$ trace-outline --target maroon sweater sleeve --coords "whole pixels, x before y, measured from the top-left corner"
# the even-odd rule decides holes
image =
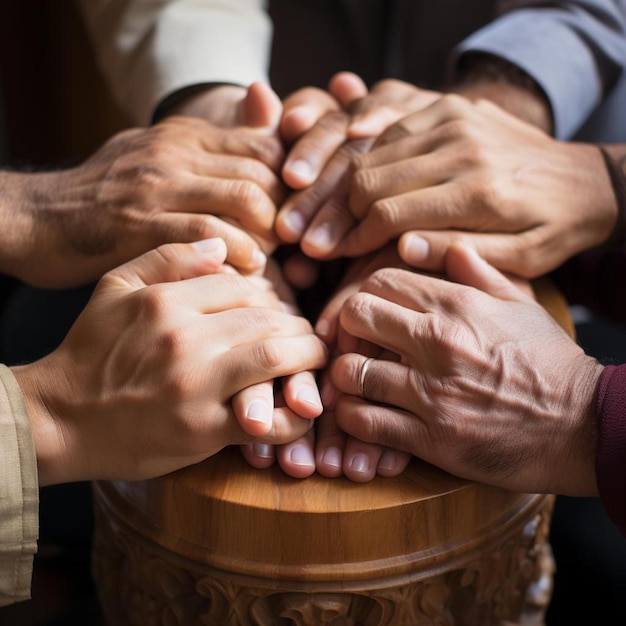
[[[604,368],[598,383],[597,412],[598,425],[596,460],[596,472],[598,489],[601,500],[610,517],[622,533],[626,537],[626,365],[615,366],[609,365]]]

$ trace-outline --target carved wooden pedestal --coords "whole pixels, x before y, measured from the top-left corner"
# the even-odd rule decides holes
[[[227,626],[432,626],[540,626],[550,596],[553,565],[547,538],[552,501],[550,496],[519,494],[464,481],[415,460],[404,474],[394,479],[378,478],[366,485],[315,476],[305,480],[290,479],[277,468],[261,471],[249,468],[236,449],[228,449],[203,463],[155,480],[133,483],[99,483],[95,485],[96,531],[94,542],[94,570],[108,626]],[[563,324],[570,328],[564,303],[548,294],[549,306]]]

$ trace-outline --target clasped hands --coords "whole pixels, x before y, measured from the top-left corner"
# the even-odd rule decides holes
[[[505,271],[529,278],[551,269],[573,253],[607,239],[615,221],[610,200],[589,171],[603,170],[600,156],[590,147],[563,144],[489,104],[422,90],[396,81],[384,81],[368,91],[356,76],[344,73],[332,79],[328,92],[307,88],[280,102],[267,86],[219,87],[186,103],[180,113],[207,118],[171,117],[148,129],[120,134],[79,168],[23,186],[23,224],[34,236],[29,258],[47,255],[46,276],[37,263],[4,262],[29,281],[55,287],[80,283],[152,247],[162,246],[106,275],[62,347],[42,362],[48,386],[30,365],[15,371],[30,401],[43,481],[89,478],[133,478],[157,475],[203,459],[226,445],[250,442],[241,449],[252,466],[265,467],[277,461],[292,476],[344,474],[357,481],[401,473],[413,453],[466,477],[493,481],[493,433],[484,420],[484,403],[501,405],[501,429],[512,428],[525,412],[512,410],[512,398],[523,397],[529,378],[502,379],[492,357],[497,346],[481,342],[470,352],[461,331],[466,326],[474,338],[494,336],[482,310],[502,305],[505,331],[519,315],[541,326],[571,358],[572,380],[592,379],[598,371],[537,305],[473,251]],[[283,271],[292,284],[306,288],[316,279],[314,261],[353,256],[354,264],[316,322],[317,337],[307,322],[282,302],[288,289],[257,282],[278,242],[298,243],[304,255],[287,261]],[[568,406],[546,391],[545,403],[558,415],[581,421],[573,445],[583,440],[587,398],[572,392]],[[310,425],[323,409],[311,371],[325,367],[330,349],[333,361],[321,381],[326,412],[318,418],[315,445]],[[501,356],[517,364],[545,355],[540,346],[519,343],[517,351]],[[131,423],[142,437],[158,415],[165,428],[155,429],[139,448],[120,435]],[[41,185],[65,186],[63,201],[40,210]],[[355,398],[364,357],[375,356],[363,386],[364,398]],[[476,415],[464,433],[453,420],[455,411]],[[440,274],[461,284],[413,273],[405,263]],[[504,486],[517,469],[512,460],[495,478]],[[549,436],[559,420],[545,420],[533,437]],[[98,209],[90,228],[85,228],[84,206]],[[562,249],[554,250],[553,237],[572,232]],[[163,245],[166,241],[204,241],[196,246]],[[104,318],[113,320],[108,336],[99,325]],[[79,464],[56,462],[65,454]],[[274,380],[284,381],[275,399]],[[84,388],[72,402],[70,390]],[[136,363],[140,346],[147,356]],[[571,193],[578,184],[585,194]]]

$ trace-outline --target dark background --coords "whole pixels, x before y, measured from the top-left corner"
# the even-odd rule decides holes
[[[45,168],[71,164],[90,154],[114,132],[127,126],[128,122],[114,104],[98,71],[79,16],[72,2],[21,0],[0,3],[0,160],[5,166]],[[557,563],[554,595],[547,622],[547,626],[563,626],[573,624],[626,624],[626,542],[606,517],[598,499],[558,498],[553,521],[552,542]],[[36,559],[32,601],[0,609],[0,625],[9,626],[96,625],[100,623],[98,606],[89,571],[89,551],[91,520],[89,488],[86,484],[43,489],[41,495],[42,524],[39,554]],[[589,353],[611,362],[626,362],[626,331],[621,327],[595,320],[578,323],[578,340]],[[0,275],[0,313],[18,285],[12,278]]]

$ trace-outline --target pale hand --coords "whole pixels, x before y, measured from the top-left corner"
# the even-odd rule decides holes
[[[271,380],[324,367],[327,351],[306,320],[282,311],[271,285],[263,279],[219,272],[227,250],[220,240],[196,244],[166,244],[104,275],[88,304],[58,349],[39,361],[12,369],[24,394],[36,448],[41,484],[98,479],[141,479],[160,475],[202,460],[227,446],[254,440],[240,425],[231,406],[231,398],[243,389]],[[271,428],[259,441],[278,444],[298,438],[310,428],[311,420],[300,417],[284,406],[273,411]]]

